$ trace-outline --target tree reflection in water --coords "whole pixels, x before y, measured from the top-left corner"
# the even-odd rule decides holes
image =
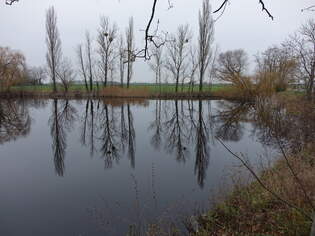
[[[113,161],[117,161],[115,162],[118,163],[120,155],[119,150],[120,152],[119,144],[120,146],[119,139],[119,133],[116,125],[117,119],[115,119],[114,114],[114,109],[115,108],[111,107],[111,115],[110,113],[109,108],[107,104],[103,104],[103,107],[100,113],[99,118],[99,128],[101,132],[100,138],[101,142],[101,146],[100,150],[102,154],[102,155],[105,159],[105,168],[111,168],[113,165]]]
[[[165,101],[155,100],[154,118],[147,129],[152,133],[150,142],[155,151],[165,147],[167,152],[175,157],[178,162],[185,163],[189,157],[194,157],[194,170],[199,185],[203,188],[210,157],[210,143],[214,141],[214,137],[218,136],[225,140],[238,141],[242,136],[242,121],[248,121],[248,114],[250,110],[250,105],[227,102],[220,102],[219,111],[211,115],[211,102],[184,100]],[[84,146],[88,146],[91,157],[96,153],[104,158],[105,168],[112,168],[114,163],[119,163],[120,158],[125,154],[130,161],[131,168],[135,168],[136,162],[136,132],[132,110],[132,104],[128,102],[115,100],[115,102],[87,99],[84,103],[80,117],[80,143]],[[58,176],[63,176],[65,172],[64,160],[66,155],[67,141],[67,133],[71,131],[78,116],[78,111],[70,101],[53,99],[52,104],[52,110],[49,122],[54,160],[55,171]],[[43,106],[48,102],[31,101],[25,100],[24,102],[10,101],[1,101],[0,106],[0,143],[13,140],[20,136],[27,135],[30,131],[31,120],[26,104],[36,107]]]
[[[153,120],[144,128],[151,133],[150,143],[153,148],[158,151],[163,148],[179,162],[185,163],[189,158],[193,158],[195,176],[200,187],[204,186],[211,153],[210,147],[215,145],[215,137],[219,137],[225,141],[238,142],[244,137],[245,123],[251,123],[251,133],[267,146],[277,143],[276,139],[285,140],[293,148],[298,150],[302,144],[315,137],[312,135],[315,128],[306,117],[298,120],[288,114],[281,106],[277,107],[271,99],[261,99],[255,103],[244,103],[225,101],[213,101],[190,100],[186,101],[182,100],[160,100],[152,101],[154,108]],[[134,118],[130,101],[110,100],[93,100],[89,99],[83,102],[79,121],[80,131],[79,140],[82,146],[87,146],[91,156],[98,154],[104,159],[105,168],[112,168],[124,155],[129,159],[131,168],[136,167],[136,129],[134,125]],[[63,176],[65,172],[64,160],[67,146],[67,134],[73,127],[79,113],[71,100],[51,100],[52,108],[49,120],[50,133],[52,138],[52,148],[54,160],[55,171],[58,176]],[[31,127],[31,119],[28,111],[30,107],[41,107],[46,105],[49,100],[1,100],[0,105],[0,144],[11,141],[29,134]],[[215,110],[210,106],[215,103]],[[146,105],[142,100],[139,104]]]
[[[198,116],[196,132],[196,149],[195,147],[196,153],[195,168],[195,172],[197,175],[198,184],[202,187],[204,186],[204,182],[206,175],[206,171],[208,167],[209,161],[210,152],[209,149],[209,135],[207,127],[203,117],[203,112],[202,108],[203,105],[201,100],[199,100],[198,112]]]
[[[67,145],[66,141],[66,137],[67,131],[69,131],[73,128],[74,122],[76,118],[77,113],[76,109],[72,106],[68,100],[61,101],[54,99],[52,103],[52,114],[49,119],[50,131],[52,138],[52,148],[54,156],[55,171],[58,176],[63,176],[65,167],[64,164],[65,153]]]
[[[26,136],[29,134],[31,126],[31,119],[28,111],[26,102],[21,101],[5,100],[1,100],[0,103],[0,144],[7,142],[14,141],[20,137]]]
[[[225,141],[234,141],[236,142],[241,140],[244,134],[244,123],[241,122],[250,121],[249,115],[253,104],[249,103],[243,103],[233,102],[221,101],[218,102],[219,106],[219,113],[215,116],[216,128],[215,133],[216,131],[216,136]]]

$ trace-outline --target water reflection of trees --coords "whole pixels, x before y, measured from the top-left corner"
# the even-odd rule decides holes
[[[166,141],[166,148],[170,154],[175,152],[176,160],[185,162],[187,154],[187,142],[188,144],[187,136],[185,120],[183,115],[184,114],[179,111],[179,102],[180,101],[176,100],[172,103],[174,103],[174,107],[171,108],[169,113],[166,113],[165,121],[163,122],[164,126]],[[156,123],[160,122],[159,120],[158,122],[154,122]]]
[[[169,154],[174,155],[177,161],[185,163],[185,162],[190,155],[190,152],[194,152],[195,162],[195,172],[199,185],[203,187],[210,156],[210,147],[209,142],[210,132],[212,129],[209,122],[206,122],[205,117],[213,117],[209,114],[206,116],[203,109],[203,101],[192,101],[177,100],[173,101],[163,101],[163,107],[161,107],[162,101],[155,101],[155,114],[154,119],[150,124],[149,129],[154,132],[150,143],[156,148],[160,147],[163,142],[165,145],[165,149]],[[208,109],[208,113],[212,112]]]
[[[279,144],[284,145],[293,152],[301,151],[305,144],[309,143],[315,139],[315,123],[313,119],[314,115],[314,108],[306,105],[306,106],[301,105],[305,111],[299,113],[289,112],[277,101],[271,98],[262,98],[256,100],[255,107],[254,120],[252,133],[259,138],[260,142],[278,149]]]
[[[0,144],[7,142],[16,140],[19,137],[27,136],[29,134],[31,126],[31,119],[28,110],[28,105],[26,101],[1,100],[0,103]]]
[[[96,151],[104,160],[105,168],[113,168],[114,163],[118,164],[121,157],[127,150],[127,155],[133,168],[135,167],[135,131],[133,123],[133,115],[129,104],[117,101],[108,105],[107,101],[86,100],[85,110],[82,115],[80,128],[81,130],[81,144],[85,146],[89,146],[91,156],[93,156]]]
[[[237,141],[241,140],[244,134],[244,121],[251,121],[249,115],[252,107],[252,103],[244,103],[234,102],[222,101],[218,101],[218,113],[215,117],[216,129],[216,136],[225,141]]]
[[[206,174],[207,167],[208,167],[210,151],[209,153],[209,145],[208,141],[209,135],[208,131],[209,131],[204,120],[203,113],[203,105],[202,101],[199,101],[198,108],[198,113],[196,133],[196,148],[195,146],[196,153],[195,168],[195,172],[197,175],[197,179],[200,186],[203,187],[204,185],[204,181]]]
[[[113,164],[113,161],[116,161],[118,164],[120,152],[119,151],[119,144],[120,146],[119,137],[120,137],[119,132],[117,128],[117,124],[115,124],[119,121],[116,119],[114,109],[109,109],[108,105],[104,104],[100,112],[99,121],[99,127],[101,134],[100,133],[101,146],[100,150],[102,154],[102,155],[105,159],[105,168],[111,168]]]
[[[173,101],[155,101],[155,111],[154,119],[150,124],[149,128],[153,133],[151,139],[151,143],[154,148],[160,148],[162,142],[165,144],[165,150],[176,158],[177,162],[185,162],[188,157],[194,157],[195,166],[194,171],[199,185],[203,188],[207,170],[209,165],[211,153],[210,146],[215,143],[215,137],[218,136],[227,141],[238,141],[243,137],[245,127],[244,122],[251,121],[251,104],[243,103],[234,103],[222,101],[217,101],[215,109],[212,108],[213,101],[190,100],[186,101],[182,100],[177,100]]]
[[[162,113],[161,109],[162,101],[160,100],[156,100],[155,103],[155,115],[154,119],[150,124],[148,129],[153,131],[153,135],[151,139],[151,143],[153,147],[157,150],[159,150],[161,146],[161,136],[163,131],[162,127],[163,128],[161,117],[161,113]]]
[[[67,134],[73,127],[75,119],[76,119],[77,111],[68,100],[62,101],[55,99],[52,102],[52,113],[49,119],[50,131],[52,138],[52,147],[54,158],[55,171],[58,176],[63,176],[65,167],[64,165],[65,153],[67,145],[66,140]]]
[[[292,115],[271,99],[262,99],[252,103],[244,103],[225,101],[206,101],[192,100],[152,101],[154,110],[152,119],[149,123],[148,129],[151,134],[150,144],[157,150],[163,149],[179,162],[184,163],[191,157],[195,163],[194,171],[199,185],[203,188],[211,155],[210,148],[215,142],[215,137],[220,137],[223,141],[236,142],[242,139],[246,129],[264,145],[277,146],[279,141],[284,145],[289,145],[294,150],[299,150],[302,144],[314,138],[315,125],[305,117],[293,118],[298,114]],[[81,144],[88,147],[91,156],[97,155],[104,159],[105,168],[112,168],[124,155],[130,162],[130,166],[135,169],[136,161],[136,133],[132,106],[129,102],[116,101],[110,104],[106,101],[96,100],[77,101],[59,100],[23,100],[12,101],[1,100],[0,105],[0,143],[11,141],[26,135],[30,132],[31,120],[29,113],[29,107],[39,108],[46,106],[49,101],[52,105],[49,123],[52,140],[52,147],[56,174],[60,176],[64,175],[65,168],[64,163],[67,145],[67,133],[73,130],[75,121],[79,116],[80,138]],[[74,103],[79,103],[83,109],[78,112]],[[142,106],[148,103],[141,103]]]

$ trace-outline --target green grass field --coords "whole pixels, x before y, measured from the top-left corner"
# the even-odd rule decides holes
[[[143,90],[147,90],[150,92],[148,93],[156,94],[160,92],[161,90],[161,93],[174,93],[175,91],[175,85],[173,84],[162,84],[160,89],[160,85],[151,84],[131,84],[129,88]],[[19,91],[42,92],[52,92],[53,88],[52,84],[47,84],[45,85],[34,85],[20,86],[16,86],[11,88],[12,91]],[[224,90],[231,86],[228,85],[205,85],[203,89],[204,92],[211,91],[215,92],[217,91]],[[84,92],[85,90],[85,85],[81,84],[75,84],[70,86],[69,91],[80,91]],[[186,92],[190,91],[190,87],[188,85],[184,85],[179,87],[178,92]],[[200,88],[196,84],[193,89],[194,92],[198,92]],[[57,86],[58,91],[64,91],[64,88],[60,85]],[[97,86],[95,84],[92,89],[97,90]],[[98,86],[100,90],[104,87],[101,85]],[[117,86],[119,85],[114,85]]]

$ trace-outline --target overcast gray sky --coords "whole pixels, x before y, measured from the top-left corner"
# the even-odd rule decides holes
[[[50,6],[54,5],[58,15],[58,25],[62,42],[63,54],[69,57],[75,62],[74,51],[76,46],[84,40],[84,34],[88,29],[95,38],[99,20],[101,15],[107,16],[118,24],[119,28],[124,32],[130,16],[134,16],[137,44],[139,48],[144,37],[143,31],[149,18],[152,0],[32,0],[22,0],[11,6],[6,6],[3,0],[0,6],[0,46],[7,46],[22,51],[25,55],[30,66],[45,64],[45,11]],[[275,17],[274,22],[269,19],[265,13],[261,12],[261,8],[257,0],[231,0],[224,14],[216,24],[215,29],[215,44],[219,45],[220,51],[242,48],[246,50],[250,56],[274,44],[279,44],[284,40],[309,18],[314,17],[314,12],[301,12],[302,8],[315,4],[315,0],[265,0],[266,6]],[[198,11],[202,4],[202,0],[170,0],[175,7],[168,10],[168,0],[159,0],[155,22],[160,19],[160,30],[173,32],[179,24],[189,23],[193,29],[197,31]],[[153,81],[153,77],[142,63],[137,63],[134,77],[134,81]],[[221,4],[222,0],[209,1],[214,9]]]

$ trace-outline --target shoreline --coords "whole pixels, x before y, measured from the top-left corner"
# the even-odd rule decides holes
[[[304,100],[296,95],[292,96],[285,94],[276,95],[276,101],[283,106],[287,113],[282,124],[286,122],[290,130],[287,137],[280,137],[285,139],[289,146],[285,148],[279,146],[279,151],[276,162],[269,166],[264,167],[258,175],[259,181],[256,179],[248,183],[239,183],[234,186],[234,190],[218,201],[211,209],[204,213],[196,216],[199,226],[198,232],[192,232],[194,236],[218,235],[309,235],[315,226],[314,219],[315,183],[315,151],[314,132],[314,125],[315,115],[315,104]],[[271,125],[274,133],[277,135],[277,125]],[[297,133],[303,135],[303,138],[297,137]],[[298,142],[299,148],[295,149]],[[275,197],[274,192],[279,198]],[[306,126],[310,123],[310,127]]]
[[[235,92],[216,91],[212,92],[208,91],[202,92],[178,92],[146,93],[137,93],[137,91],[130,93],[132,94],[121,92],[117,93],[95,92],[90,93],[84,92],[55,92],[57,93],[49,92],[27,91],[10,91],[6,92],[0,92],[0,99],[13,99],[17,98],[22,99],[26,98],[27,99],[85,99],[105,99],[103,98],[112,99],[145,99],[154,100],[158,99],[167,100],[171,99],[180,100],[218,100],[223,99],[227,100],[244,101],[252,101],[252,99],[246,98],[235,94]]]

